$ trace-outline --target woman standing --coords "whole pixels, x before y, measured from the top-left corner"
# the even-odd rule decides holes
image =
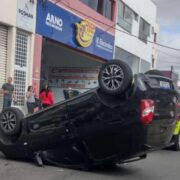
[[[34,90],[33,86],[28,86],[27,93],[26,94],[27,102],[27,106],[28,112],[29,114],[33,114],[34,113],[35,103],[35,97]]]
[[[43,108],[46,108],[53,105],[54,103],[54,97],[53,93],[49,87],[49,86],[46,85],[44,89],[43,90],[42,89],[40,93],[40,97],[42,104]]]

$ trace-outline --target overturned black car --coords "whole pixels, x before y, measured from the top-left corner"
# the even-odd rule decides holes
[[[6,157],[16,159],[26,159],[33,158],[36,152],[42,152],[41,156],[43,160],[52,163],[63,166],[79,168],[87,168],[104,165],[110,165],[144,158],[146,154],[154,150],[162,148],[168,145],[172,137],[178,115],[177,109],[178,97],[178,93],[175,86],[171,80],[167,78],[149,73],[143,74],[138,74],[133,77],[130,67],[125,63],[118,60],[113,60],[108,63],[103,65],[99,73],[99,87],[43,110],[31,115],[24,117],[22,112],[16,108],[7,108],[2,111],[0,117],[0,150],[4,153]]]

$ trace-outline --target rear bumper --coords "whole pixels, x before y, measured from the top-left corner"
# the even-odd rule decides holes
[[[152,147],[158,148],[161,147],[167,147],[170,142],[173,135],[174,130],[176,125],[176,123],[175,119],[170,120],[168,119],[162,119],[158,120],[153,120],[152,123],[147,126],[147,139],[146,144]]]

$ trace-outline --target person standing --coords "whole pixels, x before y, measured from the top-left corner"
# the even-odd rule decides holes
[[[26,94],[27,104],[28,114],[33,114],[34,113],[35,103],[35,95],[33,86],[28,86],[28,88]]]
[[[41,90],[40,94],[40,98],[42,103],[42,107],[45,108],[46,108],[53,105],[54,103],[54,95],[49,86],[46,85],[44,89],[42,90]]]
[[[14,90],[14,85],[12,83],[12,77],[8,77],[8,82],[2,85],[2,92],[4,96],[3,97],[3,109],[9,107],[11,107],[12,101],[12,99],[15,103],[16,99],[16,98]]]

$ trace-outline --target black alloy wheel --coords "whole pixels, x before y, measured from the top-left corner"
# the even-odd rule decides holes
[[[132,79],[133,75],[132,71],[128,64],[119,60],[113,60],[109,62],[105,64],[104,64],[100,70],[98,78],[100,88],[105,92],[111,95],[116,95],[120,94],[126,90],[132,83]]]
[[[24,116],[22,112],[19,109],[12,107],[8,108],[6,108],[1,112],[0,117],[0,131],[5,135],[16,135],[20,130],[21,124],[21,120],[22,120]]]

